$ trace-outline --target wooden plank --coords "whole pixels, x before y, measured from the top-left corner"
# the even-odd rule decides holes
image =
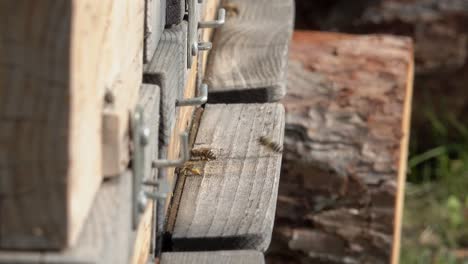
[[[143,55],[144,39],[144,23],[145,11],[144,0],[133,1],[129,0],[122,0],[116,1],[106,0],[113,4],[104,7],[110,8],[111,14],[103,26],[104,38],[96,43],[99,53],[92,55],[102,59],[89,66],[102,65],[106,68],[99,72],[111,80],[104,83],[107,93],[111,93],[114,99],[112,103],[106,103],[104,110],[102,131],[103,149],[103,173],[106,177],[119,175],[127,168],[129,161],[129,137],[128,124],[129,112],[134,109],[138,98],[138,92],[142,79]],[[90,13],[86,6],[81,0],[83,14],[90,17]],[[95,26],[92,19],[87,27],[95,32]],[[83,20],[77,20],[79,25]],[[81,55],[88,56],[93,54]],[[95,1],[87,0],[93,3]]]
[[[304,31],[294,33],[289,63],[288,94],[283,101],[286,109],[286,120],[285,145],[275,232],[272,256],[294,256],[293,261],[299,263],[330,262],[337,263],[389,263],[393,253],[393,262],[398,261],[399,238],[402,201],[406,168],[413,69],[413,47],[410,38],[381,35],[370,35],[362,36]]]
[[[198,173],[188,169],[182,169],[183,185],[180,197],[175,197],[173,202],[178,203],[178,209],[172,233],[173,249],[177,251],[247,249],[266,250],[270,242],[275,211],[282,154],[259,143],[259,137],[266,136],[278,144],[282,145],[284,129],[284,110],[280,104],[241,104],[221,105],[206,105],[192,152],[192,160],[185,168],[194,168]],[[204,149],[210,149],[217,159],[211,160],[200,159],[195,153]]]
[[[141,219],[140,225],[137,230],[132,230],[132,216],[131,212],[132,200],[132,176],[129,171],[120,176],[107,180],[103,183],[97,194],[90,212],[75,246],[56,252],[40,252],[0,251],[0,263],[74,263],[78,264],[117,263],[126,264],[131,263],[146,264],[150,247],[149,242],[153,220],[153,203],[149,204]],[[159,87],[152,85],[143,85],[140,92],[139,104],[143,107],[145,114],[145,123],[151,128],[150,144],[146,149],[148,158],[157,158],[157,132],[159,112]],[[148,166],[145,170],[150,179],[155,179],[156,170]]]
[[[217,30],[214,36],[213,49],[210,54],[206,76],[210,91],[209,103],[235,103],[268,102],[280,100],[286,94],[286,77],[288,48],[293,27],[294,5],[293,0],[260,0],[256,1],[244,0],[230,0],[222,3],[227,10],[227,16],[225,25]]]
[[[144,63],[150,62],[155,52],[162,33],[164,29],[165,25],[166,17],[166,0],[145,0],[145,10],[146,14],[145,19],[145,32],[144,39],[145,43],[144,56]]]
[[[125,129],[128,123],[128,112],[136,102],[139,84],[141,80],[144,6],[143,1],[117,0],[96,1],[90,0],[53,1],[49,0],[28,1],[0,2],[0,90],[0,213],[0,248],[33,248],[42,249],[61,248],[74,244],[102,179],[102,159],[103,151],[101,144],[103,100],[106,88],[114,93],[115,100],[112,113],[118,120],[117,140],[123,141]]]
[[[161,117],[160,128],[160,139],[161,143],[160,147],[166,148],[169,143],[169,139],[174,127],[176,119],[176,100],[182,98],[186,84],[187,74],[186,53],[187,55],[187,24],[185,21],[178,25],[164,30],[160,42],[152,60],[149,64],[145,65],[144,74],[144,82],[159,85],[161,88],[161,105],[160,113]],[[166,153],[160,152],[164,155]]]
[[[195,107],[180,107],[176,117],[176,123],[171,135],[167,151],[167,156],[162,156],[160,148],[160,157],[172,159],[178,159],[180,154],[180,133],[187,131],[190,126]],[[206,60],[199,60],[200,55],[206,56],[209,52],[202,52],[193,59],[193,64],[188,72],[186,84],[184,91],[183,98],[191,98],[195,96],[195,91],[197,87],[197,83],[199,83],[202,77],[200,76],[204,71],[206,63]],[[212,20],[216,17],[219,0],[205,0],[202,10],[203,14],[201,17],[205,20]],[[173,168],[168,168],[167,170],[163,170],[164,176],[168,181],[171,186],[174,186],[177,179]],[[205,30],[202,34],[202,41],[210,41],[212,36],[210,30]],[[169,195],[165,205],[165,212],[169,206],[171,195]]]
[[[225,251],[203,252],[168,252],[162,254],[161,264],[228,264],[265,264],[264,258],[262,253],[255,251],[239,250],[241,251]]]

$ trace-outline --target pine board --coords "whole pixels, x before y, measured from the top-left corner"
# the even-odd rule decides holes
[[[116,153],[112,169],[121,170],[122,153],[128,152],[128,145],[124,145],[128,124],[128,111],[133,109],[137,101],[142,69],[144,5],[143,0],[79,0],[59,1],[45,0],[21,1],[0,1],[0,125],[0,230],[0,248],[23,249],[59,249],[72,245],[77,239],[105,172],[103,156],[107,156],[103,130],[103,120],[104,96],[106,89],[112,91],[116,99],[112,109],[116,129],[110,145],[117,146],[111,153]]]
[[[264,264],[264,258],[262,253],[254,251],[241,251],[222,251],[200,252],[168,252],[162,254],[161,264]]]
[[[281,161],[281,153],[277,153],[259,144],[258,140],[260,136],[267,135],[274,141],[282,144],[284,132],[284,111],[282,106],[278,104],[238,104],[228,105],[221,104],[217,105],[207,105],[203,114],[193,149],[209,148],[213,151],[217,158],[211,161],[193,161],[192,165],[202,171],[202,176],[181,173],[183,183],[180,197],[175,197],[173,208],[178,209],[174,226],[169,229],[172,234],[173,249],[177,251],[195,250],[253,249],[263,251],[267,249],[270,242],[275,211]]]
[[[279,101],[286,92],[286,77],[288,54],[288,48],[293,28],[294,8],[294,0],[259,0],[255,1],[245,0],[229,0],[221,4],[228,10],[225,25],[215,31],[212,50],[209,57],[205,79],[210,89],[209,103],[245,103]]]
[[[0,263],[10,264],[21,263],[48,263],[101,264],[113,263],[118,264],[145,264],[150,246],[148,241],[152,233],[147,229],[153,224],[153,203],[149,204],[141,219],[140,226],[136,231],[132,230],[131,200],[132,190],[132,174],[128,171],[118,177],[114,177],[103,182],[94,201],[92,208],[77,241],[76,245],[62,251],[50,253],[29,251],[29,252],[0,251]],[[143,85],[140,91],[140,98],[138,103],[143,107],[145,114],[145,123],[153,130],[158,127],[159,95],[159,87],[152,85]],[[157,133],[152,133],[150,144],[146,149],[149,156],[154,158],[157,154]],[[154,179],[156,171],[150,167],[146,167],[146,174],[149,178]]]

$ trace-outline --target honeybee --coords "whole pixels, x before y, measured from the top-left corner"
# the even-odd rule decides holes
[[[283,151],[283,147],[279,143],[275,142],[270,138],[266,136],[262,136],[260,137],[259,138],[259,143],[264,146],[268,148],[277,153],[282,153]]]
[[[192,157],[199,160],[203,160],[207,161],[214,160],[217,158],[213,151],[209,148],[200,148],[198,149],[192,149],[191,151]]]
[[[185,167],[181,170],[181,173],[184,173],[186,175],[192,175],[201,176],[202,174],[202,172],[200,168],[194,168],[194,167],[190,165]]]
[[[223,3],[223,8],[226,10],[227,14],[228,17],[237,16],[239,13],[239,9],[236,4],[232,3],[225,3],[224,5]]]

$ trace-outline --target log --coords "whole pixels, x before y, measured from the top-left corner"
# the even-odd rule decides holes
[[[192,160],[181,170],[177,193],[180,196],[174,196],[172,210],[177,210],[174,226],[170,226],[168,230],[172,235],[172,250],[182,251],[229,250],[245,249],[266,250],[270,242],[276,205],[281,159],[281,153],[258,142],[261,136],[266,136],[278,144],[282,144],[284,129],[284,110],[280,104],[251,104],[213,105],[207,104],[203,113],[192,151]]]
[[[209,86],[210,92],[209,103],[250,103],[271,102],[280,100],[286,92],[286,74],[288,49],[293,28],[294,4],[293,0],[260,0],[256,1],[244,0],[231,0],[223,3],[228,15],[224,26],[215,31],[213,43],[213,48],[210,54],[205,80]]]
[[[411,40],[407,38],[381,35],[359,36],[298,30],[294,35],[291,49],[288,94],[283,101],[286,111],[285,147],[275,231],[270,259],[290,258],[291,263],[317,262],[336,263],[390,263],[398,263],[399,256],[401,224],[409,131],[413,69],[413,52]]]
[[[227,251],[205,252],[168,252],[162,254],[161,264],[222,264],[264,264],[264,259],[263,255],[259,252],[253,251],[244,251]]]
[[[75,245],[61,251],[40,252],[36,251],[0,251],[0,263],[8,264],[15,263],[33,264],[38,263],[51,264],[55,263],[98,264],[106,264],[110,263],[121,264],[146,264],[150,250],[150,240],[153,221],[153,203],[149,203],[141,218],[139,226],[136,230],[133,229],[132,216],[132,173],[128,171],[122,175],[104,181],[96,196],[92,208]],[[159,110],[159,87],[150,85],[143,85],[140,91],[139,104],[143,107],[145,114],[145,122],[151,129],[150,144],[146,149],[148,158],[155,158],[157,154],[157,133]],[[156,171],[149,166],[144,169],[148,179],[154,180]]]
[[[116,145],[112,168],[121,167],[122,156],[128,149],[123,149],[128,125],[128,111],[135,106],[141,81],[142,61],[144,3],[140,0],[136,1],[125,0],[111,1],[74,0],[62,1],[39,0],[35,1],[0,1],[0,8],[0,93],[0,201],[0,248],[23,249],[59,249],[72,245],[77,238],[107,167],[103,163],[103,157],[111,147],[101,146],[103,141]],[[115,100],[104,107],[106,89],[112,93]],[[108,131],[107,124],[112,124],[114,133],[102,135],[102,131]],[[103,119],[101,114],[105,107],[106,111]]]
[[[431,123],[427,121],[427,112],[430,111],[436,114],[439,118],[454,117],[460,121],[465,120],[468,113],[468,98],[466,94],[466,84],[468,80],[468,31],[468,5],[466,0],[420,0],[400,1],[396,0],[364,1],[355,13],[350,14],[345,2],[351,2],[342,0],[342,4],[337,4],[321,19],[323,23],[319,29],[326,30],[337,30],[346,32],[363,34],[384,33],[408,36],[414,39],[415,47],[415,69],[416,73],[414,109],[419,109],[413,113],[412,124],[414,138],[418,138],[418,148],[427,149],[435,147],[428,132],[432,127]]]

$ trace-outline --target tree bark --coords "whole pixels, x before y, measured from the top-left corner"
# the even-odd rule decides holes
[[[273,263],[389,263],[392,254],[393,236],[396,230],[398,240],[400,210],[397,206],[403,193],[411,96],[413,63],[412,42],[407,38],[384,36],[354,36],[341,34],[310,32],[295,32],[290,53],[288,94],[283,101],[286,111],[285,146],[274,237],[268,260]]]

